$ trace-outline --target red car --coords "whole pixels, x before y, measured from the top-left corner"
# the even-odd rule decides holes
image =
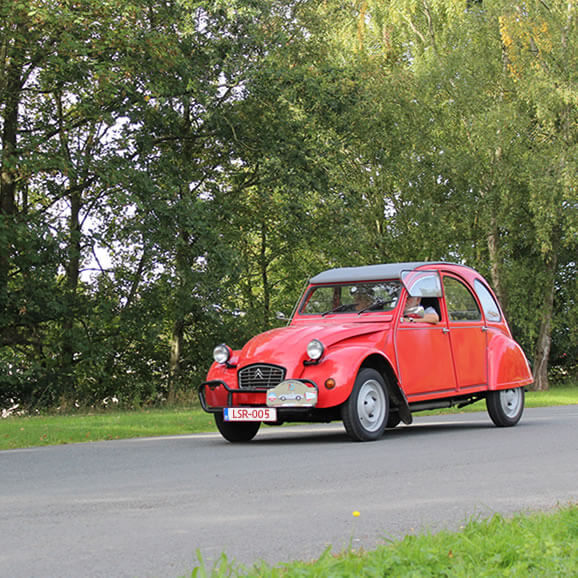
[[[520,420],[524,407],[524,387],[533,382],[526,356],[513,338],[496,297],[483,277],[470,267],[450,263],[414,262],[332,269],[314,276],[298,304],[289,325],[257,335],[239,351],[222,344],[214,349],[215,361],[199,391],[202,407],[215,415],[216,424],[223,437],[232,442],[248,441],[255,436],[262,422],[273,424],[295,421],[326,422],[341,419],[349,436],[358,441],[376,440],[401,421],[410,425],[413,412],[454,406],[462,407],[485,398],[488,414],[497,426],[513,426]]]

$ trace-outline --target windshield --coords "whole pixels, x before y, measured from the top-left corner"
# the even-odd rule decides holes
[[[345,313],[360,313],[368,311],[391,311],[396,307],[401,289],[400,281],[382,281],[375,282],[317,286],[312,288],[307,295],[301,310],[301,314],[310,314],[323,315]]]

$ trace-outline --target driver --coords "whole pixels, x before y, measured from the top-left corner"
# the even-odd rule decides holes
[[[355,287],[353,293],[355,305],[355,311],[362,311],[371,307],[374,303],[374,298],[373,294],[372,287],[362,285],[362,286]]]

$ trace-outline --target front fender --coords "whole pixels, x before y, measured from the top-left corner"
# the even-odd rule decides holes
[[[237,387],[237,373],[236,366],[233,364],[227,365],[213,362],[208,372],[206,379],[208,381],[225,381],[230,387]]]
[[[317,384],[319,390],[317,408],[325,408],[340,405],[347,400],[353,388],[359,370],[365,359],[373,354],[377,354],[385,358],[382,352],[376,349],[359,346],[349,346],[340,348],[335,348],[325,355],[318,364],[305,366],[301,377],[312,381]],[[334,379],[336,384],[333,389],[327,389],[325,383],[328,378]]]
[[[496,331],[489,334],[488,349],[488,386],[490,390],[496,390],[520,387],[531,384],[533,379],[530,367],[526,357],[522,349],[514,340],[500,332]]]

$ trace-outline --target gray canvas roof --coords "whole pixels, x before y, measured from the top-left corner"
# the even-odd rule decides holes
[[[432,264],[432,262],[408,262],[404,263],[380,264],[354,267],[348,267],[331,269],[320,273],[312,278],[310,282],[315,284],[324,283],[329,283],[370,281],[386,279],[399,279],[403,270],[412,270],[424,265]]]

